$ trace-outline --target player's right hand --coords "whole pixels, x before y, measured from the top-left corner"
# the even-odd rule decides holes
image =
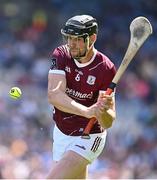
[[[95,104],[91,105],[93,106],[87,107],[86,116],[85,114],[86,118],[91,118],[95,117],[96,118],[97,117],[96,113],[98,110],[98,105],[96,102]]]

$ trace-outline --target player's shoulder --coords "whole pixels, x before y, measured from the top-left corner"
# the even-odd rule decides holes
[[[109,60],[109,57],[101,52],[99,51],[97,51],[97,57],[104,67],[105,66],[109,68],[113,68],[114,64],[110,58]]]
[[[55,48],[56,49],[51,50],[50,55],[51,56],[55,55],[60,56],[64,56],[64,57],[69,55],[68,47],[66,45],[62,45]]]

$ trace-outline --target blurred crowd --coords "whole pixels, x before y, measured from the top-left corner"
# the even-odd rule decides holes
[[[146,16],[152,24],[154,32],[137,54],[134,61],[128,69],[117,88],[116,100],[117,112],[117,118],[112,128],[108,130],[108,135],[106,147],[101,155],[89,168],[89,178],[112,179],[122,178],[129,179],[148,178],[157,179],[157,120],[157,63],[156,59],[157,55],[157,42],[156,38],[157,22],[157,3],[153,0],[148,1],[144,0],[133,1],[127,0],[105,0],[107,1],[88,0],[84,1],[80,0],[75,1],[71,0],[26,0],[1,0],[0,3],[0,103],[0,178],[5,178],[9,179],[18,178],[43,178],[48,174],[52,161],[51,143],[52,139],[52,132],[54,124],[52,118],[52,107],[48,104],[47,97],[47,76],[50,64],[48,55],[51,50],[62,43],[62,38],[60,34],[60,29],[68,18],[77,14],[90,14],[98,19],[99,25],[99,33],[96,48],[106,54],[115,64],[118,67],[127,47],[129,40],[129,24],[136,16]],[[21,99],[16,101],[8,97],[8,92],[12,86],[17,86],[22,89],[23,94]]]

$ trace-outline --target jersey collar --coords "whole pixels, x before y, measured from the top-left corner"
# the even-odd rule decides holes
[[[93,52],[94,50],[94,55],[92,57],[88,62],[84,63],[79,63],[75,58],[74,61],[77,66],[77,67],[82,68],[80,67],[85,67],[92,63],[94,60],[96,56],[97,52],[97,51],[94,47]]]

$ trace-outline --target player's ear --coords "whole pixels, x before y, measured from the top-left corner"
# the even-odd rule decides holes
[[[93,42],[94,44],[97,38],[97,35],[95,34],[94,34],[90,36],[90,41],[91,45]]]

